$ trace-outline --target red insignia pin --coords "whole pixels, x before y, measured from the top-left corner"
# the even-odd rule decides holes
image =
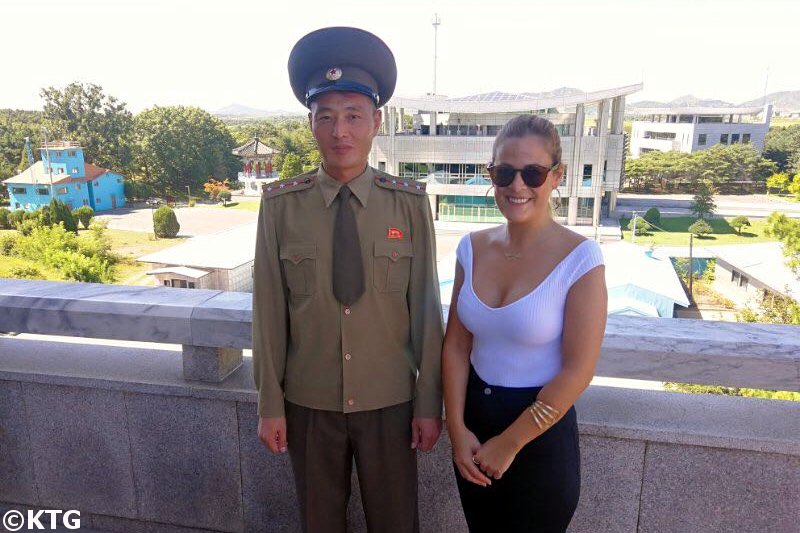
[[[403,233],[400,229],[396,228],[388,228],[387,238],[393,240],[399,240],[403,239]]]

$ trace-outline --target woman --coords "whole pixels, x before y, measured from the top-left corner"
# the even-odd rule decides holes
[[[467,235],[460,241],[453,293],[443,351],[443,373],[448,432],[452,443],[457,483],[470,532],[496,532],[565,531],[577,506],[580,484],[578,436],[574,402],[591,381],[599,354],[606,323],[607,301],[602,255],[599,246],[555,222],[551,217],[550,198],[563,176],[560,139],[553,125],[544,118],[528,115],[514,118],[502,129],[495,140],[489,172],[495,187],[495,201],[508,223]]]

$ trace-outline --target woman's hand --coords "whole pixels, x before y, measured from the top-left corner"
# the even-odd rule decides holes
[[[480,470],[488,476],[499,480],[511,464],[519,450],[517,446],[503,433],[488,440],[479,448],[475,454],[475,460],[479,465]]]
[[[461,476],[466,480],[481,486],[486,486],[491,485],[491,480],[479,470],[477,465],[472,459],[481,447],[480,443],[476,436],[464,426],[449,429],[453,451],[453,458]]]

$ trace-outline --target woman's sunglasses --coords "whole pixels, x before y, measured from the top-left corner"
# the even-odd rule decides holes
[[[497,187],[506,187],[511,185],[515,178],[517,172],[520,172],[524,182],[528,187],[537,188],[541,186],[545,181],[549,172],[557,169],[560,163],[555,163],[552,167],[548,167],[536,164],[528,164],[519,170],[508,164],[502,163],[497,165],[491,164],[487,165],[487,169],[494,185]]]

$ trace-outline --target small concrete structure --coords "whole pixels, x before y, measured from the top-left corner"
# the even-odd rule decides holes
[[[249,356],[222,382],[185,380],[187,349],[109,341],[94,343],[61,338],[33,339],[0,337],[0,509],[79,509],[83,526],[104,531],[225,532],[300,531],[289,457],[269,454],[257,437],[256,395]],[[591,386],[578,401],[582,476],[581,499],[569,532],[742,531],[795,532],[800,516],[800,403],[794,402]],[[250,346],[251,294],[0,279],[0,330],[227,348]],[[611,316],[597,375],[800,391],[800,327]],[[445,433],[432,453],[419,455],[420,514],[422,532],[467,532],[454,481],[449,442]],[[351,499],[350,520],[352,532],[366,531],[357,484]]]
[[[750,107],[708,108],[701,107],[679,108],[635,108],[630,143],[631,157],[636,158],[649,151],[676,152],[691,153],[709,148],[715,145],[751,144],[760,152],[763,148],[765,137],[769,130],[773,107],[769,105],[762,107]]]
[[[716,257],[716,268],[714,284],[715,289],[741,307],[749,305],[758,305],[763,298],[772,294],[791,298],[800,302],[800,272],[795,273],[787,265],[788,258],[783,253],[784,245],[778,241],[761,243],[738,245],[714,246],[706,248]]]
[[[156,278],[157,284],[170,287],[251,292],[256,235],[256,223],[249,223],[214,234],[194,237],[182,244],[140,257],[138,261],[155,264],[156,268],[146,273]]]

